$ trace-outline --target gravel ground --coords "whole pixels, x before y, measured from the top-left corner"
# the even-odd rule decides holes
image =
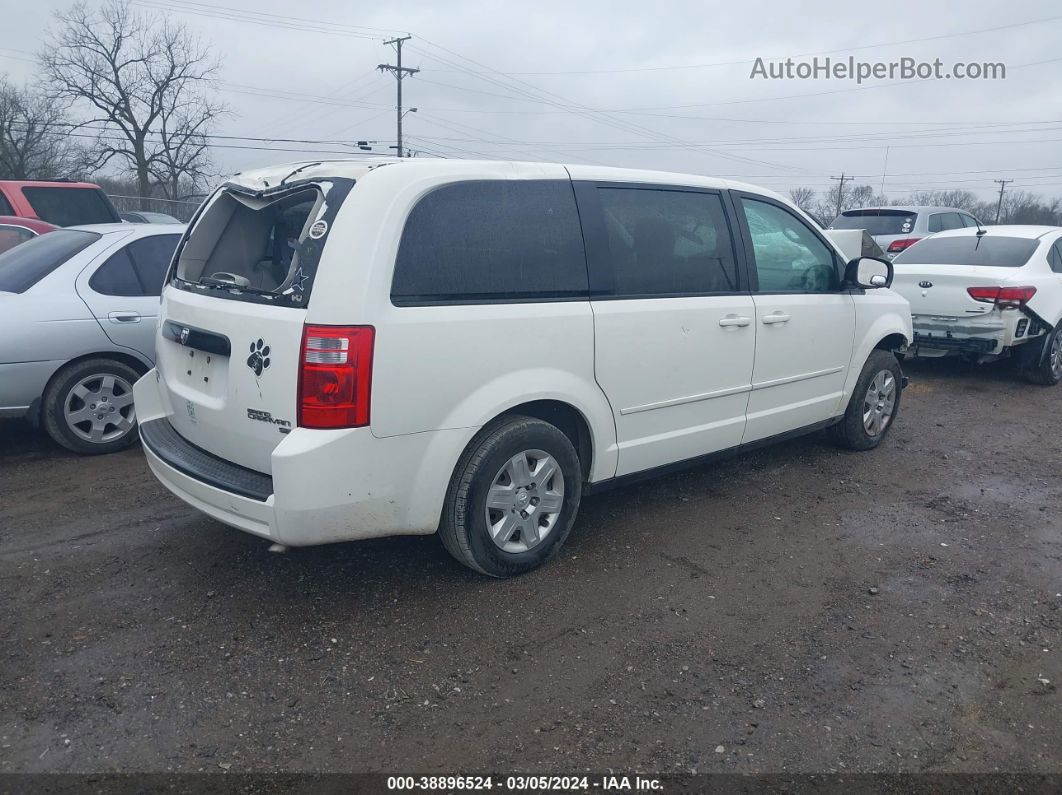
[[[1062,636],[1062,434],[1058,433],[1062,390],[1027,386],[1004,368],[939,363],[911,365],[900,418],[883,447],[869,453],[842,453],[818,435],[587,500],[564,553],[548,567],[512,581],[488,581],[450,560],[434,537],[388,539],[270,554],[265,542],[216,523],[168,495],[149,474],[139,447],[111,457],[76,459],[19,422],[0,425],[0,772],[201,771],[569,772],[642,769],[659,772],[994,771],[1062,772]]]

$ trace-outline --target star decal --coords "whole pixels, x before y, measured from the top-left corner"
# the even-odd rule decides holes
[[[292,287],[300,291],[305,291],[305,283],[309,277],[304,273],[302,268],[300,266],[295,273],[292,279]]]

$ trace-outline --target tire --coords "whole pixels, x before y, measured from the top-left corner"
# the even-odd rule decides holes
[[[1021,348],[1028,348],[1022,361],[1022,370],[1026,380],[1034,384],[1046,386],[1053,386],[1062,381],[1062,325],[1049,332],[1045,337],[1042,344],[1031,344],[1027,343]],[[1046,348],[1046,355],[1042,355]]]
[[[865,363],[843,418],[839,423],[830,427],[830,434],[841,446],[858,451],[869,450],[879,445],[894,422],[900,407],[902,388],[902,371],[896,358],[890,351],[874,350]],[[884,398],[873,399],[880,394],[885,394]],[[892,398],[890,407],[888,396]]]
[[[115,452],[129,447],[137,438],[135,410],[132,401],[132,387],[141,374],[123,362],[107,358],[94,358],[67,365],[56,374],[44,392],[41,411],[44,428],[54,441],[69,450],[82,455],[95,455]]]
[[[582,494],[582,472],[578,455],[570,440],[558,428],[544,421],[524,416],[509,416],[484,428],[466,449],[456,467],[447,494],[439,532],[443,545],[457,560],[480,573],[500,578],[521,574],[543,565],[560,550],[576,518]],[[552,469],[552,473],[542,482],[543,469]]]

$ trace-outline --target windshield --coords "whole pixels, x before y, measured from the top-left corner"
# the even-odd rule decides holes
[[[96,233],[74,230],[57,230],[32,239],[0,254],[0,292],[23,293],[74,255],[83,250],[102,236]]]
[[[224,186],[207,204],[180,247],[173,282],[178,288],[214,294],[221,297],[294,306],[306,306],[324,244],[338,209],[353,184],[352,180],[337,179],[254,193],[238,186]]]
[[[926,238],[908,248],[893,261],[895,265],[913,264],[964,265],[995,267],[1019,267],[1026,264],[1041,241],[1036,239],[982,235],[962,235],[956,236]]]
[[[917,213],[900,210],[868,209],[845,211],[835,219],[830,226],[831,229],[865,229],[872,235],[898,235],[910,233],[913,229],[917,217]]]

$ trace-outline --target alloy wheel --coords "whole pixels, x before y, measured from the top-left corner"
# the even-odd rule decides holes
[[[80,438],[91,443],[106,443],[120,438],[130,432],[136,421],[133,400],[132,385],[122,377],[106,373],[88,375],[79,381],[68,393],[64,402],[63,416],[69,429]]]
[[[528,450],[511,457],[499,470],[492,480],[486,499],[485,516],[489,533],[495,544],[504,551],[512,553],[526,552],[542,543],[557,524],[564,502],[564,475],[555,458],[541,450]]]
[[[896,378],[890,370],[880,370],[871,381],[865,396],[863,404],[863,426],[868,435],[874,437],[884,432],[891,420],[895,406],[896,396]]]

